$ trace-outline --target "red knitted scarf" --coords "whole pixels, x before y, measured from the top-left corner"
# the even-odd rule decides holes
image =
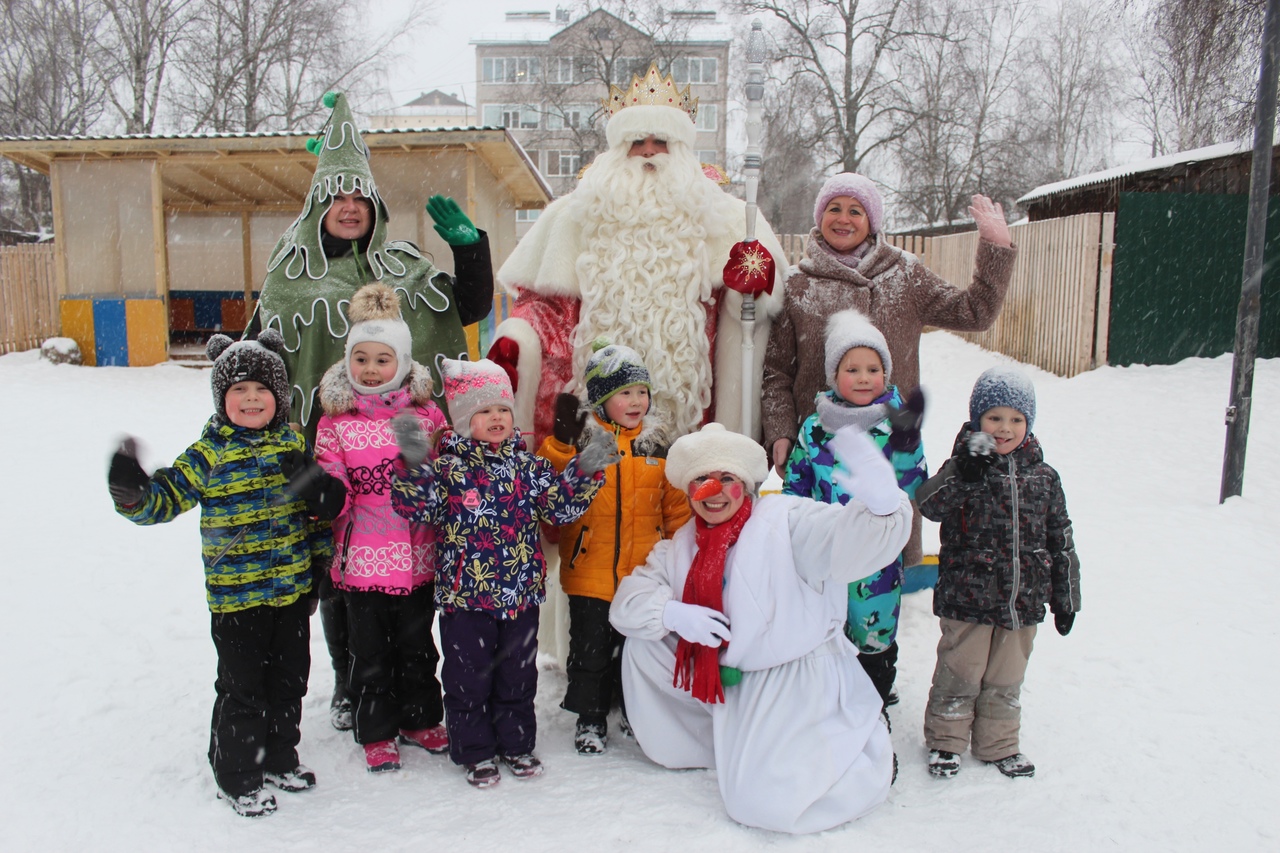
[[[748,496],[737,512],[726,522],[711,526],[695,514],[697,550],[687,576],[681,600],[685,603],[699,605],[723,612],[724,571],[727,552],[736,542],[751,513],[752,501]],[[673,685],[690,691],[694,699],[711,704],[725,701],[719,666],[719,649],[692,643],[680,637],[677,645]]]

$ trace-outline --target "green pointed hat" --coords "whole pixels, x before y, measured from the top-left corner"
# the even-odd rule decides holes
[[[386,272],[397,278],[405,274],[405,265],[399,260],[388,256],[385,250],[388,212],[375,183],[369,164],[369,150],[358,130],[346,99],[342,93],[328,92],[322,102],[333,110],[318,136],[308,141],[307,149],[317,156],[317,165],[302,212],[282,237],[268,261],[268,276],[282,275],[294,281],[304,275],[313,280],[324,278],[328,273],[329,264],[321,247],[321,226],[336,194],[359,192],[374,203],[374,223],[371,238],[365,251],[370,278],[381,280]]]

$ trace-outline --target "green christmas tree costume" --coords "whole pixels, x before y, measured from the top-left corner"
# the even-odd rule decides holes
[[[318,139],[308,146],[318,155],[317,167],[301,214],[284,233],[271,254],[255,317],[246,335],[258,328],[275,327],[286,339],[284,357],[291,385],[291,410],[311,442],[321,413],[316,389],[326,369],[345,357],[345,341],[350,325],[345,312],[351,296],[363,285],[378,279],[400,293],[402,315],[412,332],[414,360],[431,368],[436,402],[445,410],[439,358],[467,358],[468,347],[462,327],[487,316],[492,300],[492,276],[487,239],[481,231],[473,244],[453,246],[458,280],[435,267],[412,242],[386,240],[388,213],[371,173],[368,149],[357,130],[344,94],[328,94],[325,101],[333,110]],[[322,223],[335,195],[359,193],[373,202],[374,222],[369,240],[352,241],[351,251],[337,257],[327,257],[322,244]],[[459,306],[455,286],[466,303]]]

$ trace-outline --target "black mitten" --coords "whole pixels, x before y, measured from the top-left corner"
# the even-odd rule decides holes
[[[898,407],[890,403],[888,407],[891,430],[888,442],[893,450],[901,452],[912,452],[918,448],[921,436],[920,428],[925,408],[925,398],[921,389],[917,387],[909,395],[903,407]]]
[[[555,413],[552,431],[554,438],[566,445],[575,445],[582,433],[586,423],[588,415],[587,411],[581,411],[581,401],[576,395],[568,393],[562,393],[557,396],[555,407]]]
[[[1060,635],[1065,637],[1071,631],[1075,617],[1075,613],[1054,613],[1054,620],[1055,628]]]
[[[330,521],[341,513],[346,497],[346,489],[342,481],[325,472],[316,462],[301,451],[292,450],[280,458],[281,471],[288,478],[287,491],[305,501],[311,514],[321,520]]]
[[[122,507],[131,507],[142,501],[145,496],[150,479],[137,460],[136,441],[132,438],[125,438],[121,443],[111,460],[108,476],[109,491],[116,504]]]
[[[986,432],[973,432],[968,437],[962,450],[953,457],[956,470],[962,480],[972,483],[981,481],[989,467],[994,463],[996,456],[994,439]]]

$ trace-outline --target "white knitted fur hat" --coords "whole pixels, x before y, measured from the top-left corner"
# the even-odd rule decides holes
[[[848,309],[834,314],[828,319],[825,347],[825,357],[826,377],[830,387],[834,389],[836,385],[836,373],[844,356],[850,349],[861,346],[875,350],[881,358],[886,384],[890,381],[892,370],[892,361],[885,337],[864,314],[854,309]]]
[[[666,478],[677,490],[686,491],[691,481],[706,474],[717,471],[734,474],[744,481],[754,492],[769,474],[769,463],[764,449],[751,438],[727,430],[720,423],[708,423],[695,433],[688,434],[675,441],[668,452],[665,469]]]
[[[510,380],[504,369],[490,359],[482,359],[476,362],[444,358],[440,361],[446,400],[454,432],[464,438],[471,438],[470,421],[475,412],[490,406],[499,405],[514,409],[514,398]]]
[[[390,286],[375,282],[361,287],[350,300],[347,313],[352,325],[347,337],[344,359],[347,365],[347,374],[356,393],[367,395],[379,394],[398,388],[402,385],[412,366],[412,341],[410,329],[400,315],[400,298]],[[398,358],[397,371],[391,380],[377,387],[362,387],[351,372],[350,361],[354,346],[367,342],[376,342],[391,348]]]

